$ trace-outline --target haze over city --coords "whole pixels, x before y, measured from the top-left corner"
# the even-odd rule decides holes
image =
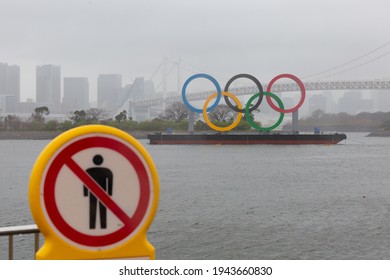
[[[89,102],[97,102],[97,79],[100,74],[121,74],[122,86],[133,83],[137,77],[153,78],[155,88],[161,84],[162,74],[155,71],[166,57],[171,66],[180,61],[182,80],[195,73],[204,72],[214,75],[222,85],[236,73],[250,73],[266,84],[274,76],[281,73],[292,73],[304,80],[379,79],[390,77],[390,40],[384,36],[389,25],[388,10],[390,4],[386,0],[363,1],[310,1],[306,0],[292,1],[283,0],[269,1],[198,1],[194,2],[173,0],[163,1],[96,1],[90,0],[54,1],[45,0],[31,1],[19,1],[3,0],[0,5],[0,33],[3,41],[0,47],[0,62],[20,66],[20,100],[36,99],[36,67],[40,65],[56,65],[61,67],[61,77],[86,77],[89,82]],[[177,91],[176,75],[171,74],[169,78],[168,91]]]

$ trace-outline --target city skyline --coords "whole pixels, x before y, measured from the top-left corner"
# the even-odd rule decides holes
[[[84,77],[64,77],[64,91],[62,101],[62,112],[68,112],[78,110],[87,109],[90,107],[89,96],[89,83],[88,78]]]
[[[90,93],[90,80],[86,77],[61,77],[61,65],[47,65],[36,65],[36,78],[37,82],[36,91],[36,102],[21,102],[20,106],[13,105],[8,109],[2,112],[12,113],[15,112],[27,112],[32,110],[34,106],[47,106],[52,113],[61,113],[65,114],[75,110],[87,109],[91,107],[101,108],[113,112],[120,109],[121,104],[125,105],[124,109],[130,112],[131,110],[123,101],[131,96],[136,98],[143,97],[147,98],[155,95],[155,87],[151,81],[146,81],[142,78],[136,79],[133,84],[122,84],[122,74],[100,74],[96,80],[100,102],[95,103],[89,99]],[[386,111],[390,110],[390,97],[377,91],[356,91],[346,90],[335,94],[331,91],[315,92],[308,96],[307,100],[302,108],[301,112],[302,116],[311,115],[315,110],[320,109],[328,113],[347,112],[345,113],[355,114],[361,111]],[[11,85],[15,89],[20,88],[20,80],[15,73],[21,70],[19,66],[6,63],[0,63],[1,69],[15,69],[11,72],[18,83]],[[294,106],[300,93],[285,93],[283,98],[286,106]],[[0,90],[6,84],[4,81],[6,75],[0,75]],[[4,94],[0,93],[0,97],[10,96]],[[18,96],[17,89],[14,96]],[[5,108],[4,103],[0,108]],[[371,95],[374,98],[366,98]],[[336,94],[339,98],[334,98]],[[3,98],[3,103],[7,100]],[[4,88],[1,92],[5,92]],[[16,99],[12,99],[14,103]]]
[[[16,112],[17,106],[20,100],[20,67],[17,65],[10,65],[7,63],[0,63],[0,108],[2,109],[6,108],[10,112]]]
[[[61,72],[61,67],[57,65],[38,65],[36,68],[36,103],[38,107],[47,106],[51,112],[61,112],[62,83]]]
[[[0,32],[2,39],[0,50],[0,60],[21,66],[21,99],[35,98],[35,65],[53,64],[61,66],[63,77],[87,77],[90,82],[91,100],[97,101],[97,87],[96,80],[99,74],[121,73],[123,85],[131,83],[138,77],[150,78],[165,56],[174,62],[181,61],[185,67],[182,74],[182,80],[194,73],[207,73],[217,77],[221,84],[236,73],[250,73],[265,82],[279,73],[293,73],[302,79],[371,79],[390,78],[390,46],[386,37],[389,20],[387,13],[390,4],[387,0],[359,1],[314,1],[304,0],[290,1],[286,0],[264,1],[245,0],[241,1],[201,0],[195,3],[175,0],[147,2],[143,1],[99,0],[55,1],[48,0],[26,1],[3,0],[0,5]],[[161,73],[157,73],[153,81],[157,86],[161,81]],[[223,15],[224,20],[216,20],[216,14]],[[172,82],[170,90],[177,88]]]

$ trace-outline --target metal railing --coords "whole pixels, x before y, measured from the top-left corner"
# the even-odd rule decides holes
[[[34,243],[35,253],[38,251],[39,247],[39,236],[40,232],[36,224],[32,225],[18,226],[0,228],[0,236],[8,236],[8,259],[11,260],[13,259],[13,239],[14,235],[30,234],[34,234]]]

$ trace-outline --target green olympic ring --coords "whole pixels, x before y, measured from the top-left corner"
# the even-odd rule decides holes
[[[250,117],[250,113],[249,109],[251,104],[253,100],[259,96],[260,96],[260,93],[257,93],[251,97],[248,101],[245,108],[245,116],[248,122],[251,126],[257,130],[262,131],[269,131],[279,126],[281,122],[282,122],[284,117],[284,113],[280,111],[280,116],[278,120],[274,125],[267,127],[261,127],[256,124]],[[280,109],[284,110],[284,106],[280,98],[276,95],[271,92],[263,92],[264,95],[267,96],[271,97],[276,100],[278,104]]]

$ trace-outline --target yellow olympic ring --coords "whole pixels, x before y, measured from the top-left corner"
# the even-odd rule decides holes
[[[234,128],[240,123],[242,116],[241,112],[237,114],[237,118],[236,119],[231,125],[224,127],[217,126],[212,123],[209,119],[207,113],[207,109],[208,105],[213,98],[217,97],[218,93],[214,93],[207,98],[203,106],[203,116],[206,123],[209,127],[215,130],[220,131],[228,131]],[[229,92],[222,92],[222,95],[225,96],[232,98],[237,105],[238,109],[242,109],[242,106],[240,102],[237,97],[233,94]]]

